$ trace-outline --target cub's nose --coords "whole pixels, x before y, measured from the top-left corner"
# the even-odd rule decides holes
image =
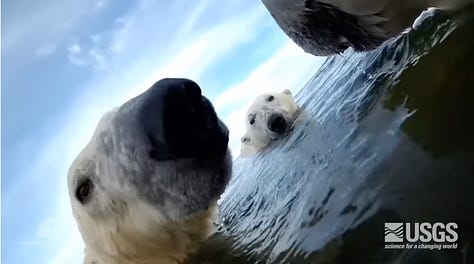
[[[269,119],[268,122],[268,129],[273,132],[278,133],[282,133],[286,131],[287,129],[287,124],[286,120],[282,114],[272,114]]]
[[[227,148],[228,140],[228,132],[227,128],[218,118],[211,103],[201,93],[201,89],[197,83],[188,79],[163,79],[154,84],[149,90],[142,94],[143,98],[139,106],[139,110],[138,114],[145,133],[150,142],[151,148],[150,156],[155,159],[160,160],[183,157],[205,157],[217,155],[223,155]]]

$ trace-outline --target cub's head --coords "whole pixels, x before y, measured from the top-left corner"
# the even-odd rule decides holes
[[[295,102],[290,90],[284,90],[283,92],[277,93],[268,93],[258,96],[250,107],[247,112],[246,121],[247,134],[250,142],[257,150],[262,148],[272,141],[283,137],[292,127],[294,122],[300,113],[300,106]]]
[[[86,246],[86,263],[146,263],[160,261],[184,259],[188,253],[193,251],[200,240],[204,240],[211,230],[217,200],[224,190],[231,175],[231,158],[228,149],[228,129],[218,118],[209,100],[202,96],[200,87],[193,81],[185,79],[163,79],[154,84],[150,89],[116,109],[106,114],[100,122],[91,140],[75,160],[69,170],[68,185],[73,212]]]

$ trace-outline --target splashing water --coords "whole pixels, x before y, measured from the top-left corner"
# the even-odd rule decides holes
[[[229,245],[235,258],[222,258],[221,253],[204,253],[209,263],[459,263],[467,256],[460,249],[466,244],[471,255],[470,239],[474,233],[474,205],[471,191],[474,187],[474,130],[470,125],[473,116],[474,82],[471,66],[474,60],[474,41],[470,29],[474,24],[472,19],[460,25],[432,11],[414,30],[388,42],[378,49],[368,53],[356,53],[350,50],[339,56],[330,57],[296,97],[310,118],[292,132],[290,136],[262,154],[236,160],[232,181],[220,201],[219,243]],[[383,229],[384,222],[411,222],[456,222],[460,227],[459,250],[384,250]]]

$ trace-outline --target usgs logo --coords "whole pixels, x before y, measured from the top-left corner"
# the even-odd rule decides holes
[[[410,242],[408,243],[422,242],[451,243],[456,242],[458,238],[458,233],[455,231],[458,229],[458,225],[452,222],[444,224],[439,222],[435,223],[429,223],[425,222],[423,223],[385,223],[384,233],[385,235],[385,242],[391,243]]]

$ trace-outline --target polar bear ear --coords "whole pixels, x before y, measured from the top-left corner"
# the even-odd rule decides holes
[[[281,93],[286,94],[288,94],[286,95],[292,96],[292,92],[288,89],[286,89]]]
[[[245,135],[241,137],[241,142],[244,143],[248,143],[246,144],[250,143],[250,136],[247,134],[245,134]]]

